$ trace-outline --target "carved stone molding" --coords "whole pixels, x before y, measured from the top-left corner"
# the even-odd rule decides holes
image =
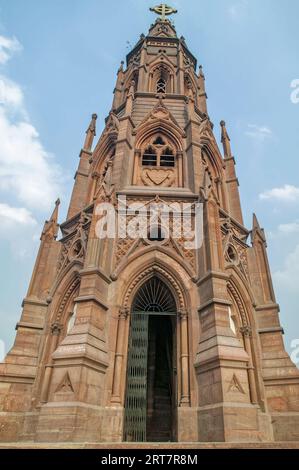
[[[222,228],[222,236],[224,255],[226,263],[235,265],[242,273],[245,277],[249,278],[249,273],[247,255],[247,248],[246,241],[248,235],[241,232],[237,226],[235,226],[229,217],[228,217],[223,220],[221,230]]]
[[[66,306],[70,298],[75,291],[78,287],[80,283],[80,279],[77,277],[70,285],[66,292],[65,293],[63,298],[59,306],[59,307],[55,320],[54,324],[59,324],[61,320]]]
[[[76,260],[83,261],[85,257],[87,245],[88,233],[90,225],[91,217],[88,213],[82,212],[78,223],[72,236],[68,237],[66,241],[63,242],[60,258],[58,262],[57,269],[58,273],[62,271],[71,261]]]
[[[156,273],[160,274],[170,283],[177,295],[177,298],[179,302],[179,306],[180,310],[185,311],[185,306],[184,297],[178,284],[172,276],[165,270],[159,266],[155,265],[145,270],[137,276],[131,284],[126,294],[124,301],[124,307],[129,309],[131,295],[134,290],[138,284],[142,282],[142,280],[149,276],[153,275]]]
[[[249,326],[247,325],[240,328],[240,333],[245,337],[252,337],[252,328]]]
[[[178,314],[179,317],[181,321],[183,321],[187,319],[188,317],[188,311],[185,309],[183,309],[179,311]]]
[[[239,312],[241,317],[243,327],[249,328],[247,318],[246,312],[242,301],[238,292],[232,283],[229,282],[227,285],[228,290],[235,301],[238,307]]]
[[[125,321],[128,317],[130,312],[129,308],[125,307],[122,307],[119,312],[119,319],[124,319]]]
[[[51,328],[51,332],[53,336],[59,336],[63,328],[63,325],[57,322],[53,322],[55,323],[52,323]]]

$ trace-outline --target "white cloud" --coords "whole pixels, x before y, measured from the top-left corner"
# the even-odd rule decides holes
[[[4,76],[0,75],[0,104],[7,109],[11,107],[16,108],[22,111],[23,105],[23,93],[20,87],[15,83],[8,79]]]
[[[267,126],[260,126],[253,124],[248,124],[248,130],[244,134],[252,138],[257,139],[264,141],[264,140],[273,136],[271,129]]]
[[[295,202],[299,200],[299,188],[296,187],[291,185],[284,185],[283,187],[279,188],[274,188],[270,190],[268,190],[260,194],[259,197],[262,200],[274,200],[284,202]]]
[[[0,181],[1,199],[8,203],[12,198],[31,210],[35,209],[49,211],[55,201],[60,194],[62,179],[62,170],[55,162],[53,156],[46,151],[42,144],[37,130],[31,122],[26,109],[24,95],[20,85],[12,81],[2,74],[0,78]],[[16,39],[10,39],[0,36],[0,63],[4,64],[8,59],[8,55],[22,48]]]
[[[279,225],[278,229],[280,233],[287,235],[297,233],[299,232],[299,221],[298,221],[287,224],[283,224]]]
[[[0,203],[0,235],[1,251],[5,246],[9,246],[10,252],[14,258],[18,259],[30,256],[32,255],[34,249],[33,240],[37,233],[41,233],[41,229],[31,212],[24,208],[13,207],[5,203]]]
[[[56,199],[60,195],[63,181],[61,168],[57,165],[53,156],[44,148],[37,130],[31,121],[26,108],[26,101],[21,85],[8,78],[4,71],[4,67],[7,61],[12,57],[13,53],[22,48],[19,42],[15,39],[11,39],[0,36],[0,64],[1,68],[0,81],[0,199],[0,234],[1,250],[5,250],[8,246],[14,258],[18,259],[26,257],[32,257],[35,247],[34,240],[38,240],[41,228],[38,222],[42,219],[46,219]]]
[[[7,204],[0,203],[0,231],[2,231],[5,226],[8,225],[20,224],[21,225],[36,225],[37,223],[30,212],[25,208],[18,208],[12,207]]]
[[[285,261],[284,268],[274,273],[274,277],[277,285],[279,285],[280,290],[283,291],[284,289],[287,291],[294,292],[298,293],[299,279],[299,245],[297,245],[294,251],[288,255]]]
[[[14,53],[19,51],[22,50],[22,46],[16,38],[8,38],[0,35],[0,64],[2,65],[6,64],[9,59],[11,58]]]
[[[40,141],[38,133],[32,124],[23,120],[12,122],[5,109],[0,107],[0,190],[6,192],[7,196],[13,195],[23,204],[32,209],[49,210],[52,206],[60,191],[61,175],[61,170],[55,163],[53,158],[44,148]]]
[[[241,0],[233,4],[228,7],[228,13],[231,19],[235,21],[238,20],[243,17],[246,13],[248,5],[248,0]]]

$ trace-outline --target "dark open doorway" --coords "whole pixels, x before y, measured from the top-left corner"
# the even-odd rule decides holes
[[[148,367],[147,380],[147,431],[146,433],[147,441],[154,442],[166,442],[175,440],[175,373],[173,347],[173,323],[171,317],[167,316],[150,316],[149,321]]]

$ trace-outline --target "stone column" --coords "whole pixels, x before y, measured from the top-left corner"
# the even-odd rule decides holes
[[[96,172],[92,174],[92,182],[90,194],[89,203],[92,204],[94,200],[97,187],[97,184],[100,177],[100,174],[97,172]]]
[[[42,388],[41,393],[41,400],[40,398],[41,403],[47,403],[48,399],[49,387],[51,379],[53,367],[52,353],[57,349],[61,332],[64,327],[59,323],[54,322],[51,326],[51,335],[52,335],[50,351],[49,356],[49,363],[45,367],[45,371]]]
[[[177,156],[178,174],[178,187],[180,187],[180,188],[184,186],[183,183],[183,173],[184,175],[183,168],[183,156],[182,152],[178,152]]]
[[[101,251],[103,245],[106,240],[102,240],[97,238],[92,238],[88,241],[88,245],[86,259],[86,268],[100,267],[99,266],[99,262]]]
[[[171,89],[171,93],[175,93],[174,86],[174,78],[173,74],[171,74],[170,79]]]
[[[133,185],[138,185],[139,172],[139,168],[143,167],[142,166],[141,161],[142,156],[140,151],[136,151],[134,158],[133,183]]]
[[[117,329],[116,354],[115,352],[114,369],[113,382],[111,402],[116,404],[121,405],[121,384],[123,364],[124,352],[124,339],[126,328],[126,324],[129,313],[128,308],[123,308],[120,310]]]
[[[180,326],[180,334],[181,348],[180,352],[181,366],[181,393],[180,406],[190,406],[190,399],[189,376],[189,364],[188,341],[188,315],[187,311],[183,310],[179,312]]]
[[[254,372],[254,368],[252,360],[252,350],[251,346],[252,328],[249,326],[244,326],[240,328],[240,331],[243,336],[244,340],[245,350],[247,353],[249,357],[248,370],[248,376],[250,393],[251,401],[254,405],[258,403],[257,391],[256,386],[256,381]]]
[[[148,90],[149,92],[153,92],[153,75],[151,72],[149,75],[149,86]]]

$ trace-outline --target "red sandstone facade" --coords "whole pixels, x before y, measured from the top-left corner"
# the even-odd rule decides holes
[[[299,440],[299,372],[285,351],[279,319],[279,307],[276,302],[267,257],[265,235],[254,215],[252,230],[244,228],[233,154],[225,124],[221,122],[223,156],[217,145],[207,110],[204,74],[182,38],[178,38],[173,25],[167,20],[158,20],[151,26],[148,36],[142,36],[127,58],[126,70],[121,66],[118,72],[112,108],[100,139],[92,151],[96,128],[96,114],[92,119],[82,151],[66,222],[60,225],[62,236],[58,241],[58,201],[50,220],[45,223],[38,255],[13,347],[0,367],[0,442],[121,442],[125,440],[170,440],[181,442],[262,442]],[[185,248],[184,240],[107,239],[99,240],[95,232],[97,217],[95,209],[99,202],[115,203],[118,195],[126,196],[128,205],[133,201],[148,205],[152,200],[179,203],[203,203],[203,245],[197,250]],[[147,344],[147,371],[146,433],[139,439],[128,427],[128,380],[134,306],[148,286],[167,295],[176,314],[169,319],[164,315],[149,321],[150,338]],[[162,328],[167,349],[160,336]]]

